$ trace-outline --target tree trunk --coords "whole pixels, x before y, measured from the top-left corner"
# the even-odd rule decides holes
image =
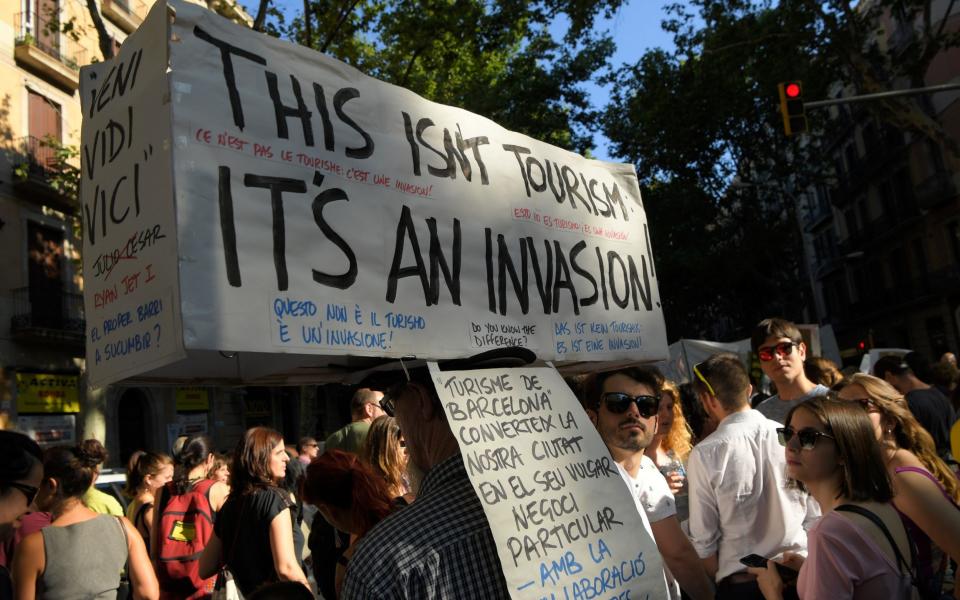
[[[253,26],[253,31],[263,32],[265,21],[270,0],[260,0],[258,11]]]
[[[108,33],[96,3],[96,0],[86,0],[87,7],[94,25],[97,32],[99,47],[105,61],[114,57],[113,44],[113,39]]]

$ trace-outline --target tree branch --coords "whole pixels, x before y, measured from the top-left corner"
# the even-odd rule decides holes
[[[99,48],[105,60],[108,60],[114,57],[113,44],[113,38],[109,35],[96,3],[96,0],[86,0],[86,4],[95,28],[97,32]]]
[[[330,31],[326,39],[318,51],[322,52],[326,52],[331,43],[336,39],[338,32],[347,18],[353,11],[361,0],[353,0],[347,5],[345,5],[346,9],[339,14],[338,19],[334,26]]]
[[[258,11],[252,28],[254,31],[263,32],[266,17],[270,1],[271,0],[260,0]]]

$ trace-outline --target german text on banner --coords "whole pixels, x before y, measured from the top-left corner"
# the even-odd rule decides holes
[[[648,227],[633,166],[591,160],[507,130],[482,116],[426,100],[409,91],[374,79],[322,54],[245,29],[197,5],[172,0],[156,4],[142,27],[125,42],[117,59],[85,68],[81,73],[85,121],[82,136],[85,298],[91,383],[99,385],[134,375],[158,379],[203,380],[253,379],[304,364],[325,364],[343,356],[455,358],[505,346],[525,346],[544,359],[559,361],[659,360],[666,357],[666,339]]]

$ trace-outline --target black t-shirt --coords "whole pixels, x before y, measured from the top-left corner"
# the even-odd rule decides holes
[[[944,456],[950,449],[950,429],[954,421],[954,411],[947,397],[934,387],[911,391],[906,394],[906,400],[911,411],[916,419],[932,436],[939,455]]]
[[[270,524],[276,516],[292,505],[279,488],[259,489],[245,496],[231,494],[219,513],[214,526],[214,531],[223,544],[223,555],[238,587],[244,595],[248,595],[265,583],[278,581],[270,544]]]

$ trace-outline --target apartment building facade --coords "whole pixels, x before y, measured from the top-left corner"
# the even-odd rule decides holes
[[[2,0],[0,16],[0,318],[0,427],[19,428],[45,444],[68,443],[91,436],[105,441],[115,464],[121,464],[135,448],[166,450],[178,434],[200,431],[210,434],[219,448],[229,449],[247,426],[265,424],[281,430],[292,440],[302,431],[332,430],[342,420],[343,394],[337,387],[247,388],[113,385],[103,389],[89,389],[84,374],[85,321],[82,292],[80,209],[76,191],[65,185],[64,165],[79,166],[81,107],[78,88],[80,66],[103,58],[91,16],[84,0]],[[102,0],[98,8],[115,48],[140,25],[151,7],[141,0]],[[248,27],[253,21],[235,1],[219,1],[207,7]]]

